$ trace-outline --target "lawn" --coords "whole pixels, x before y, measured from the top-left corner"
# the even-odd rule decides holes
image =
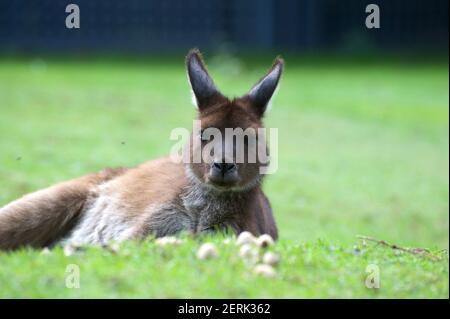
[[[128,243],[116,253],[92,248],[68,257],[59,248],[48,254],[27,250],[11,253],[0,253],[0,297],[361,297],[403,297],[448,298],[448,253],[449,239],[449,215],[448,64],[446,60],[429,62],[416,59],[375,58],[355,60],[286,56],[286,71],[271,111],[266,115],[266,126],[279,129],[279,170],[267,178],[264,187],[273,207],[280,232],[280,240],[272,249],[282,257],[276,278],[259,278],[252,274],[251,267],[236,256],[236,246],[222,244],[222,238],[189,239],[184,245],[162,249],[149,240],[142,244]],[[108,166],[130,166],[167,154],[174,142],[169,140],[170,131],[176,127],[191,127],[195,111],[190,102],[190,93],[183,66],[183,56],[149,59],[0,59],[0,206],[28,192]],[[233,59],[207,57],[211,73],[224,93],[231,96],[244,94],[270,65],[271,57]],[[398,251],[368,242],[364,246],[356,235],[366,235],[401,246],[429,248],[439,256],[437,260]],[[220,257],[206,262],[195,258],[195,251],[203,240],[211,240],[219,245]],[[73,263],[81,267],[81,289],[66,289],[64,279],[66,266]],[[375,264],[380,268],[381,284],[380,289],[367,289],[364,284],[368,264]]]

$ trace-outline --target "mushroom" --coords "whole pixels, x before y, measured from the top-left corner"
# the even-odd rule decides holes
[[[254,272],[257,275],[268,278],[273,278],[276,276],[276,272],[272,266],[264,264],[260,264],[255,267]]]
[[[257,245],[262,248],[265,248],[273,244],[274,242],[273,238],[269,235],[268,234],[264,234],[260,236],[256,239],[256,241]]]
[[[255,243],[255,238],[250,232],[246,231],[240,233],[237,239],[236,244],[240,246],[244,245],[245,244],[251,244]]]
[[[277,255],[271,252],[266,252],[263,256],[263,263],[271,266],[275,266],[279,264],[280,259]]]
[[[218,251],[214,244],[210,243],[203,243],[205,244],[201,245],[197,252],[197,258],[202,259],[209,259],[214,258],[218,256]]]

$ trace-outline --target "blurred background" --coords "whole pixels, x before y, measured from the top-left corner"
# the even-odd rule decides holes
[[[178,52],[196,46],[206,50],[228,47],[241,50],[287,50],[316,52],[322,50],[400,50],[411,51],[448,50],[448,0],[427,1],[421,0],[379,0],[375,2],[381,9],[381,28],[369,30],[362,28],[366,17],[365,8],[371,1],[351,0],[347,1],[329,0],[247,0],[243,1],[197,0],[184,1],[180,0],[153,1],[145,0],[79,0],[75,1],[55,0],[30,1],[26,0],[2,0],[0,4],[0,49],[4,52],[26,52],[75,53],[79,52],[114,53],[133,53]],[[78,4],[81,12],[81,28],[76,30],[65,29],[65,8],[70,3]]]
[[[132,166],[168,153],[173,142],[168,139],[174,127],[191,127],[195,111],[190,104],[190,92],[184,70],[184,58],[189,48],[198,47],[204,54],[211,73],[223,93],[232,96],[244,94],[268,68],[276,55],[281,54],[286,59],[286,70],[272,109],[266,117],[266,126],[279,128],[279,171],[265,181],[264,187],[273,205],[282,238],[307,242],[323,238],[336,242],[353,243],[358,233],[409,246],[448,248],[448,84],[448,0],[375,0],[371,1],[303,0],[185,1],[117,0],[0,0],[0,206],[24,194],[60,181],[111,166]],[[378,4],[380,11],[380,29],[366,29],[366,6],[370,3]],[[65,8],[71,2],[80,7],[80,29],[67,29]]]

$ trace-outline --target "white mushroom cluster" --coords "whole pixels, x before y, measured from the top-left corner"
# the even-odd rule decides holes
[[[240,247],[239,256],[247,262],[251,264],[256,264],[254,268],[254,274],[268,278],[272,278],[276,276],[275,267],[279,264],[280,258],[274,253],[269,251],[263,252],[262,258],[260,258],[261,250],[273,245],[274,241],[270,235],[264,234],[258,237],[253,236],[250,232],[244,231],[237,237],[236,244]]]
[[[256,237],[248,231],[243,231],[235,240],[231,237],[223,240],[223,244],[228,246],[234,243],[238,248],[238,256],[253,269],[253,273],[258,276],[269,278],[273,278],[277,276],[276,268],[279,264],[280,260],[279,256],[275,253],[267,249],[274,244],[274,240],[270,235],[266,234]],[[201,245],[196,252],[196,257],[202,260],[213,259],[219,257],[219,251],[215,244],[207,242]],[[184,244],[184,240],[173,236],[159,237],[155,241],[155,245],[163,247],[174,246]],[[66,245],[64,248],[64,255],[70,256],[83,248],[75,245]],[[118,243],[113,243],[106,248],[116,254],[120,248]],[[51,252],[47,249],[43,249],[42,254],[48,254]]]
[[[253,273],[256,275],[268,278],[276,277],[276,272],[275,267],[278,266],[280,259],[277,254],[276,254],[266,249],[274,244],[274,240],[270,235],[264,234],[258,237],[253,236],[250,232],[246,231],[240,233],[235,242],[239,249],[238,254],[240,258],[253,267]],[[200,259],[210,259],[218,257],[219,253],[217,247],[212,243],[203,243],[197,251],[196,256]],[[231,238],[227,238],[222,242],[228,246],[231,242]]]
[[[253,273],[258,276],[269,278],[273,278],[277,276],[276,268],[279,264],[280,260],[279,256],[268,249],[275,243],[273,239],[270,235],[266,234],[256,237],[248,231],[243,231],[235,240],[231,237],[223,240],[223,244],[229,246],[234,243],[238,248],[238,256],[253,269]],[[196,252],[196,257],[202,260],[218,258],[219,251],[215,244],[208,242],[201,245]],[[155,241],[155,245],[163,247],[180,245],[185,242],[184,240],[173,236],[159,237]],[[78,245],[66,245],[64,248],[64,256],[70,256],[77,252],[83,250],[83,247]],[[113,253],[117,253],[120,248],[118,243],[113,243],[104,247]],[[44,248],[40,254],[47,255],[52,252],[47,248]]]

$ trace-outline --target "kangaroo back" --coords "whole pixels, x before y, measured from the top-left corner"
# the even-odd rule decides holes
[[[124,169],[109,169],[93,174],[58,184],[25,196],[0,209],[0,249],[8,250],[19,248],[23,246],[42,247],[49,246],[66,234],[76,223],[87,201],[91,196],[95,196],[95,186],[112,178],[122,173]]]

